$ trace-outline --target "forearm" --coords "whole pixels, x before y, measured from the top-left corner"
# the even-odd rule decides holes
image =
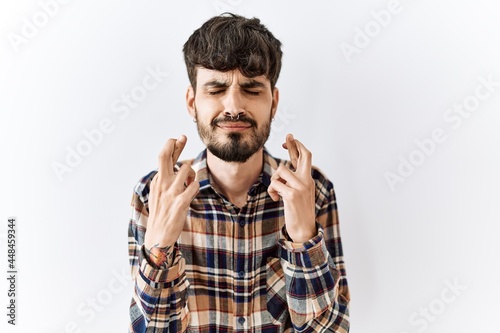
[[[168,327],[163,332],[181,332],[186,329],[189,317],[187,306],[187,291],[189,284],[185,275],[184,260],[179,253],[175,256],[169,268],[163,269],[152,266],[146,258],[146,252],[143,246],[141,250],[140,266],[134,280],[134,298],[144,317],[145,323],[145,327],[150,328]]]
[[[328,264],[313,269],[307,270],[288,267],[284,269],[285,273],[285,285],[290,286],[287,290],[287,303],[292,323],[296,332],[331,332],[344,333],[349,331],[349,302],[345,296],[346,290],[340,287],[341,282],[341,278],[338,270]]]
[[[133,301],[130,308],[130,332],[145,332],[150,328],[154,328],[156,332],[181,332],[186,329],[189,317],[187,306],[187,289],[189,284],[185,277],[184,260],[179,252],[173,246],[168,249],[149,249],[150,254],[146,253],[144,242],[146,227],[148,223],[148,211],[144,203],[144,198],[139,194],[144,192],[138,188],[135,192],[132,199],[132,216],[130,220],[128,233],[129,239],[129,255],[133,284]]]
[[[326,248],[321,227],[317,236],[305,243],[293,243],[289,241],[281,240],[282,252],[280,262],[280,267],[274,269],[282,269],[285,291],[287,306],[295,330],[301,332],[349,332],[349,315],[348,311],[349,295],[344,269],[335,264]]]
[[[169,245],[164,247],[160,247],[158,243],[150,247],[144,246],[145,257],[150,265],[157,269],[166,269],[172,266],[175,256],[176,249],[173,245]]]

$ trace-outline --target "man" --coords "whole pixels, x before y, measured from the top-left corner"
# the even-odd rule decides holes
[[[311,154],[300,141],[288,134],[282,147],[288,150],[290,161],[273,158],[264,148],[278,104],[279,94],[275,86],[281,67],[281,44],[259,21],[231,14],[226,14],[210,19],[191,35],[183,48],[190,84],[186,96],[187,108],[207,149],[192,161],[176,162],[188,140],[184,135],[167,141],[160,154],[158,170],[148,174],[136,185],[132,200],[133,212],[129,227],[129,250],[132,275],[135,285],[130,311],[130,332],[324,332],[349,332],[349,294],[345,273],[333,185],[320,171],[311,165]]]

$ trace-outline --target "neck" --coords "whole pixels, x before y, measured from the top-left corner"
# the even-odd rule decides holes
[[[217,189],[229,199],[231,203],[241,208],[246,202],[248,190],[255,182],[261,173],[263,165],[263,149],[261,148],[244,163],[228,162],[222,160],[215,156],[207,149],[207,165],[210,171],[210,173]]]

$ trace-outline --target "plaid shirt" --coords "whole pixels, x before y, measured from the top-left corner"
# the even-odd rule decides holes
[[[153,171],[140,180],[135,187],[132,200],[132,215],[129,225],[129,255],[132,277],[135,284],[130,310],[130,332],[349,332],[349,292],[345,272],[339,228],[335,195],[332,183],[317,169],[313,167],[312,176],[316,185],[316,213],[317,236],[304,243],[293,243],[286,233],[283,200],[274,202],[267,193],[272,174],[281,163],[291,167],[291,162],[273,158],[265,149],[263,171],[253,186],[249,190],[246,205],[239,210],[211,185],[211,177],[206,166],[206,149],[196,159],[182,162],[190,164],[197,174],[201,189],[190,206],[183,230],[176,244],[174,264],[166,270],[156,269],[148,263],[143,246],[148,216],[148,197],[150,183],[157,171]]]

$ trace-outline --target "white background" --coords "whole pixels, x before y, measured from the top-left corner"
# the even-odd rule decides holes
[[[18,217],[18,273],[17,326],[7,325],[7,279],[0,279],[1,332],[126,332],[132,284],[115,276],[128,276],[127,231],[133,185],[156,166],[157,154],[167,138],[187,134],[189,142],[181,158],[193,158],[203,147],[186,111],[184,97],[188,82],[181,50],[184,42],[205,20],[225,10],[259,18],[284,44],[283,68],[278,84],[282,98],[268,148],[276,156],[287,157],[280,145],[287,133],[292,133],[312,150],[314,161],[332,180],[336,190],[351,297],[351,332],[498,332],[499,286],[500,159],[500,86],[481,88],[480,76],[500,83],[500,5],[495,0],[457,1],[402,0],[384,28],[376,21],[373,12],[387,11],[389,1],[274,1],[254,0],[180,1],[68,1],[51,16],[44,15],[40,2],[34,0],[0,1],[0,124],[1,128],[0,263],[3,278],[7,269],[6,244],[7,217]],[[113,113],[112,105],[141,85],[149,66],[170,74],[124,117],[124,113]],[[69,150],[85,144],[84,132],[96,129],[104,118],[113,126],[82,160],[59,178],[53,168],[54,163],[64,164]],[[489,94],[459,124],[443,118],[454,104],[474,101],[476,89]],[[420,163],[391,188],[385,176],[388,171],[396,175],[402,158]],[[415,142],[429,140],[437,127],[447,137],[424,155]],[[11,36],[23,38],[26,22],[36,18],[40,27],[16,46]],[[341,50],[348,44],[358,50],[349,55]],[[370,28],[367,42],[359,33]],[[460,285],[455,291],[448,284]]]

